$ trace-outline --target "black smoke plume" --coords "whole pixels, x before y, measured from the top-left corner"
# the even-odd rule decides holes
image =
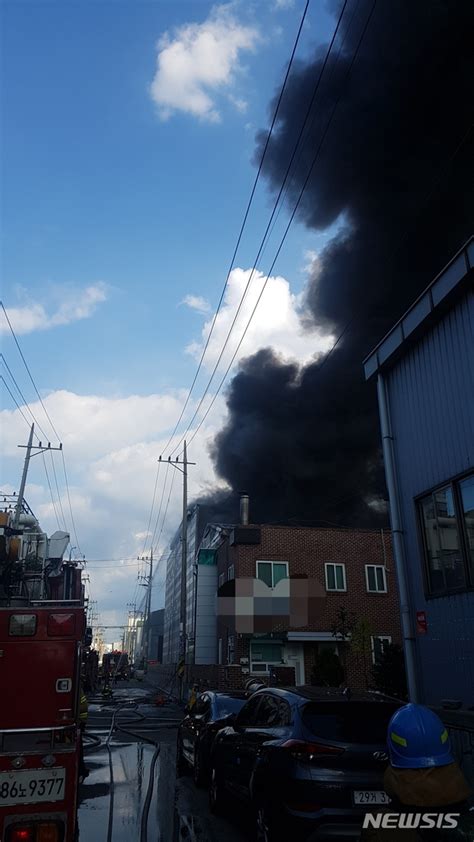
[[[373,3],[351,0],[344,15],[339,43],[323,75],[301,157],[285,198],[291,211],[336,102],[340,98],[299,211],[299,218],[308,228],[321,231],[338,222],[342,227],[319,256],[307,288],[304,320],[342,337],[334,352],[304,368],[279,360],[269,348],[243,362],[228,391],[229,422],[217,437],[213,451],[216,470],[236,492],[243,488],[250,494],[252,521],[354,525],[375,525],[387,516],[372,502],[385,497],[375,386],[364,382],[362,360],[472,233],[473,183],[472,102],[474,4],[460,0],[378,0],[354,65],[348,70]],[[322,65],[325,50],[317,49],[312,61],[300,63],[292,73],[263,171],[273,195],[278,191]],[[256,161],[260,158],[266,137],[264,131],[257,135]],[[235,493],[227,502],[235,518]],[[222,494],[216,502],[226,505]]]

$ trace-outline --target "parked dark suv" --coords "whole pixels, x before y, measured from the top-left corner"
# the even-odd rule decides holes
[[[192,768],[195,783],[199,786],[205,783],[208,779],[209,772],[210,752],[215,736],[227,723],[232,715],[238,713],[248,698],[248,694],[241,692],[215,692],[207,691],[199,695],[192,711],[186,715],[178,729],[177,750],[177,767],[178,773],[184,772],[186,764]]]
[[[309,687],[271,688],[258,691],[242,708],[230,725],[219,731],[214,742],[211,760],[210,806],[213,811],[226,810],[232,797],[251,803],[254,812],[258,839],[266,842],[293,838],[302,839],[318,829],[317,839],[358,839],[363,815],[367,809],[390,801],[383,789],[383,772],[387,764],[386,733],[389,720],[401,703],[375,692],[352,693]]]

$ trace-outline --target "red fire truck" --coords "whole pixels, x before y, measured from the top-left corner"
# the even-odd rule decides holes
[[[80,749],[79,706],[81,658],[85,629],[85,618],[81,572],[75,565],[54,558],[55,570],[44,552],[40,573],[31,574],[32,565],[14,550],[17,557],[13,578],[4,573],[10,569],[4,560],[11,557],[13,540],[8,541],[8,522],[3,524],[7,540],[4,544],[3,586],[0,591],[0,842],[73,842],[77,837],[77,798]],[[45,583],[46,570],[55,574]],[[19,529],[9,531],[19,533]]]

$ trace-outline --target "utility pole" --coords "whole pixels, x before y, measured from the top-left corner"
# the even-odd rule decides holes
[[[183,476],[183,492],[181,550],[181,577],[180,600],[180,629],[179,662],[185,664],[186,658],[186,618],[187,596],[187,517],[188,495],[187,488],[188,466],[197,464],[187,460],[187,444],[184,440],[183,453],[183,460],[178,459],[172,460],[168,456],[168,463],[179,470]],[[184,672],[180,677],[180,698],[183,699],[184,683]],[[162,461],[161,455],[158,461]]]
[[[36,451],[33,456],[48,450],[62,450],[62,444],[57,447],[51,447],[49,441],[47,447],[43,447],[41,440],[38,446],[33,446],[32,442],[34,433],[34,422],[31,427],[28,443],[27,445],[17,445],[22,448],[26,448],[25,460],[24,465],[20,488],[17,500],[13,528],[18,528],[20,519],[29,465],[30,460],[32,457],[32,450]]]
[[[153,578],[153,547],[150,548],[150,557],[138,557],[138,560],[142,561],[149,565],[149,573],[146,575],[139,575],[137,579],[142,580],[142,585],[147,588],[144,617],[144,631],[145,633],[142,646],[143,646],[144,658],[146,664],[149,656],[150,641],[151,609],[151,602]]]

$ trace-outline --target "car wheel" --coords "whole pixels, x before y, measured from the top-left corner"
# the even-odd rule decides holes
[[[221,783],[220,783],[217,770],[213,767],[211,771],[209,790],[209,808],[212,813],[217,814],[222,814],[226,812],[226,796]]]
[[[256,842],[280,842],[283,838],[282,834],[284,830],[276,819],[275,814],[270,805],[266,804],[257,804],[255,811],[255,838]]]
[[[176,765],[176,771],[177,777],[181,777],[186,774],[188,770],[188,766],[184,757],[183,752],[181,739],[178,738],[177,744]]]
[[[193,780],[196,786],[200,788],[204,785],[205,781],[205,774],[202,765],[202,754],[198,746],[196,745],[194,753]]]

